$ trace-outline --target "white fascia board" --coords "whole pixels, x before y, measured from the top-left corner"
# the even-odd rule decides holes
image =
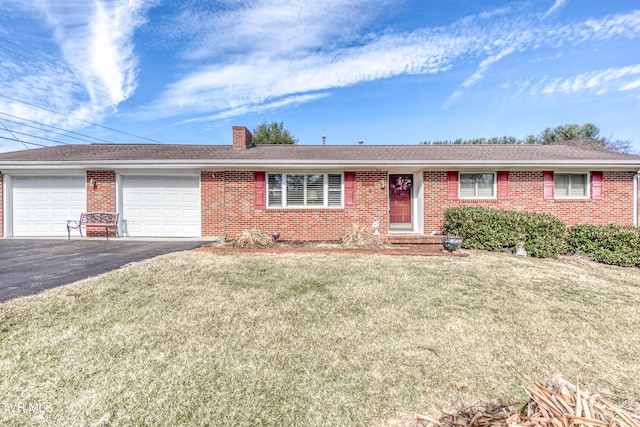
[[[146,170],[180,169],[185,170],[243,170],[266,169],[291,169],[289,168],[316,170],[325,168],[350,170],[359,169],[379,169],[400,168],[410,170],[428,169],[432,170],[467,169],[471,168],[533,170],[573,168],[616,170],[640,170],[640,162],[633,160],[538,160],[534,161],[514,160],[498,161],[476,160],[354,160],[252,160],[200,160],[98,161],[61,161],[49,162],[45,161],[31,162],[0,162],[0,173],[11,173],[17,171],[50,170],[115,170],[123,171],[127,169]]]

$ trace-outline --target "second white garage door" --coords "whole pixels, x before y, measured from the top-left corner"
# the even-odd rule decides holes
[[[167,177],[145,176],[125,176],[122,180],[122,226],[124,235],[134,237],[200,237],[201,233],[200,187],[199,177]]]

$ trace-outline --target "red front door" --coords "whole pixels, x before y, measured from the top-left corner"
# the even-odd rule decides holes
[[[389,175],[389,203],[390,217],[389,219],[391,228],[411,228],[412,220],[412,175]]]

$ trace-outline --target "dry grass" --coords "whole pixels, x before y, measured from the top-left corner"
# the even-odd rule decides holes
[[[276,243],[274,238],[266,232],[258,229],[251,229],[249,230],[245,230],[241,235],[234,239],[233,244],[234,247],[243,248],[264,248],[273,247]]]
[[[471,251],[468,258],[313,254],[244,254],[184,253],[160,257],[52,291],[0,305],[0,397],[12,407],[0,406],[0,425],[90,426],[263,425],[339,426],[382,425],[404,413],[436,414],[457,399],[466,402],[501,402],[527,399],[522,385],[546,381],[558,372],[628,408],[640,398],[640,295],[640,270],[601,266],[586,268],[562,262]],[[20,410],[16,404],[43,404],[41,411]]]
[[[371,248],[384,246],[386,242],[382,236],[378,235],[373,235],[371,229],[356,223],[354,223],[351,229],[348,230],[344,235],[339,238],[339,244],[349,247],[360,248]]]

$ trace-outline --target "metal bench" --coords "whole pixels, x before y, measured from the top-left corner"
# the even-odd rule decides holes
[[[109,237],[109,229],[112,228],[116,237],[119,237],[118,222],[119,214],[112,212],[87,212],[81,214],[79,221],[71,220],[67,220],[68,240],[70,240],[70,234],[71,230],[78,230],[83,238],[82,228],[104,228],[107,240]]]

